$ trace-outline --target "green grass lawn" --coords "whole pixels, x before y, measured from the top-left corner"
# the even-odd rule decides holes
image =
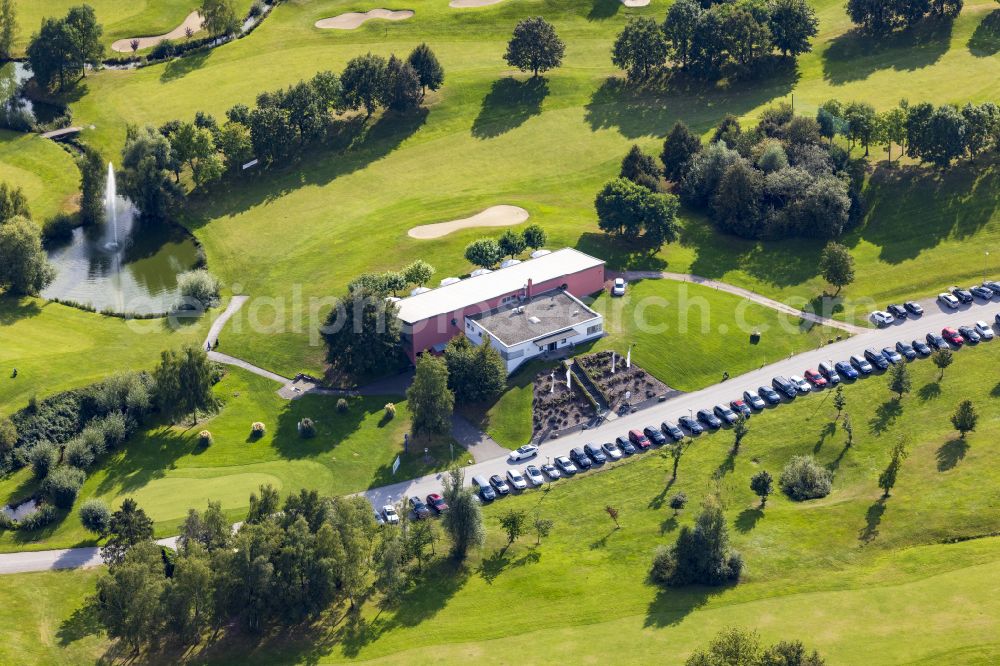
[[[486,508],[489,543],[457,573],[446,563],[433,564],[428,579],[410,590],[397,609],[365,608],[361,623],[328,622],[288,637],[249,645],[237,640],[210,648],[202,657],[215,663],[289,663],[365,659],[413,663],[459,662],[543,646],[530,661],[562,662],[570,651],[582,662],[658,660],[676,665],[724,625],[756,627],[767,641],[796,637],[819,649],[831,664],[994,663],[999,656],[1000,607],[993,591],[1000,582],[1000,538],[977,538],[1000,531],[1000,492],[994,460],[1000,451],[1000,405],[992,369],[1000,358],[1000,345],[960,351],[942,381],[927,360],[911,364],[914,391],[897,403],[878,375],[846,387],[847,409],[855,425],[855,446],[846,449],[843,433],[829,429],[835,415],[829,392],[812,395],[751,418],[751,431],[735,459],[729,455],[730,435],[725,431],[696,439],[681,461],[678,480],[669,484],[671,462],[665,453],[652,452],[574,480],[499,501]],[[658,545],[672,543],[680,525],[692,522],[700,499],[712,491],[722,498],[733,545],[742,552],[747,569],[740,585],[721,589],[659,590],[645,580],[651,555]],[[822,499],[798,504],[776,494],[762,511],[747,484],[754,471],[765,468],[776,475],[791,456],[809,453],[835,471],[833,493]],[[555,520],[554,532],[537,548],[529,535],[505,552],[496,518],[512,507]],[[903,434],[911,448],[891,497],[883,501],[875,479],[888,460],[888,449]],[[962,442],[947,419],[959,399],[971,396],[980,415],[978,428]],[[674,519],[666,500],[679,490],[691,497],[690,507]],[[620,530],[604,514],[606,503],[620,508]],[[949,546],[942,542],[964,538],[974,539]]]
[[[98,497],[114,505],[131,496],[150,514],[159,536],[175,534],[189,507],[205,507],[210,499],[220,500],[229,517],[235,521],[245,517],[249,494],[263,484],[271,484],[284,494],[303,488],[315,489],[327,495],[354,492],[447,468],[450,461],[449,439],[438,439],[411,447],[409,454],[403,453],[403,434],[409,430],[410,420],[405,401],[398,401],[396,418],[384,419],[384,405],[396,397],[348,398],[349,408],[344,414],[336,411],[337,397],[312,395],[288,402],[277,395],[277,383],[234,368],[215,389],[224,406],[217,415],[196,425],[156,426],[138,436],[92,471],[82,490],[77,507],[87,498]],[[41,549],[91,543],[92,535],[84,531],[74,510],[59,523],[36,534],[10,532],[0,535],[0,550]],[[26,468],[0,482],[0,503],[27,496],[36,488]],[[318,436],[305,440],[297,435],[297,423],[305,416],[315,420]],[[250,427],[254,421],[264,421],[268,432],[257,441],[250,438]],[[198,445],[198,434],[203,429],[211,430],[215,443],[205,450]],[[432,464],[423,462],[423,446],[431,448]],[[458,462],[464,464],[471,459],[457,446]],[[395,477],[390,468],[398,454],[402,460]]]
[[[72,210],[77,206],[75,199],[79,184],[79,173],[70,154],[56,143],[34,135],[17,133],[0,129],[0,181],[14,187],[21,187],[27,197],[33,218],[38,225],[42,226],[46,220],[57,213]]]

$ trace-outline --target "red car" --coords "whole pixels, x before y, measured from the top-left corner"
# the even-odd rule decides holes
[[[827,384],[827,379],[814,369],[809,369],[804,374],[805,379],[811,383],[814,386],[818,388],[825,387]]]
[[[638,429],[629,431],[629,440],[638,448],[642,450],[646,450],[650,448],[651,444],[647,436]]]
[[[964,341],[962,337],[956,329],[948,327],[943,329],[941,334],[944,339],[951,344],[958,347],[962,346]]]
[[[437,514],[440,515],[448,510],[448,505],[440,494],[434,493],[427,495],[426,504]]]

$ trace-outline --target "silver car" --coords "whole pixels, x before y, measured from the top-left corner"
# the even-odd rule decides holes
[[[525,469],[525,475],[529,483],[534,486],[540,486],[544,484],[544,478],[540,469],[535,465],[528,465]]]

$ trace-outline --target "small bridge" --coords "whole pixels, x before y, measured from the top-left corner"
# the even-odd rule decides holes
[[[82,131],[83,128],[78,126],[74,126],[46,132],[39,135],[46,139],[58,140],[75,135]]]

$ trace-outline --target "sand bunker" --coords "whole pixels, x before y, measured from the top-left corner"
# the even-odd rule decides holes
[[[454,8],[470,8],[487,6],[497,4],[504,0],[451,0],[449,3],[449,7]]]
[[[524,209],[516,206],[506,205],[491,206],[480,213],[467,218],[445,222],[423,225],[412,228],[407,232],[410,237],[420,239],[430,239],[442,237],[452,232],[466,228],[512,226],[522,223],[528,219],[529,213]]]
[[[364,13],[356,12],[351,12],[320,20],[315,23],[315,27],[322,29],[340,29],[344,30],[355,29],[367,21],[373,19],[381,19],[395,21],[411,18],[415,13],[410,10],[392,10],[377,8]]]
[[[156,36],[142,37],[138,38],[139,45],[138,49],[143,49],[152,47],[156,45],[161,41],[167,39],[172,40],[181,39],[186,37],[186,31],[189,27],[193,33],[202,29],[204,20],[197,11],[190,13],[180,25],[173,30],[165,34]],[[133,38],[128,38],[115,41],[111,47],[113,51],[124,53],[132,52],[132,47],[131,42]]]
[[[650,5],[650,0],[620,0],[623,5],[627,7],[642,7]]]

